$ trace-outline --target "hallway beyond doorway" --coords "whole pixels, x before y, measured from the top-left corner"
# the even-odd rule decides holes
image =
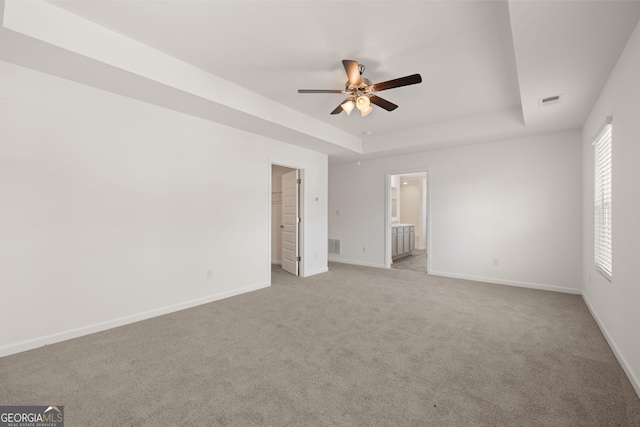
[[[391,265],[391,269],[398,269],[415,271],[420,272],[426,272],[426,249],[421,249],[423,250],[415,249],[411,255],[395,260]]]

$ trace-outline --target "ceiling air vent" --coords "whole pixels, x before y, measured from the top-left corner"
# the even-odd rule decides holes
[[[541,107],[559,103],[560,102],[562,98],[562,94],[558,94],[558,95],[551,96],[539,99],[539,107]]]

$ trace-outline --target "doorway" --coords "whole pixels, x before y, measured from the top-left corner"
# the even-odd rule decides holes
[[[428,170],[392,173],[387,173],[386,223],[385,232],[386,239],[385,262],[387,268],[411,270],[429,272],[429,214]]]
[[[302,211],[301,207],[302,179],[303,170],[272,164],[271,171],[271,265],[279,265],[281,269],[296,276],[303,275],[301,260],[302,253],[303,229],[301,225]]]

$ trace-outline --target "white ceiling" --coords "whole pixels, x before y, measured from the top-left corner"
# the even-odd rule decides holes
[[[179,1],[161,0],[55,1],[49,3],[172,56],[364,141],[362,152],[317,148],[333,156],[335,162],[537,133],[580,128],[640,16],[640,2],[590,1],[534,2],[478,1]],[[391,113],[376,107],[368,117],[328,114],[346,97],[339,94],[297,94],[297,89],[342,89],[347,78],[340,60],[353,59],[367,67],[363,75],[375,83],[416,73],[422,74],[423,83],[378,93],[400,107]],[[561,103],[539,109],[537,99],[562,93]]]
[[[384,133],[428,123],[520,105],[514,57],[509,29],[507,4],[499,2],[367,2],[179,1],[118,1],[101,2],[55,1],[56,5],[152,46],[232,82],[356,135],[368,130]],[[376,108],[368,119],[342,115],[333,117],[329,114],[346,96],[339,94],[297,94],[298,88],[343,89],[347,79],[341,59],[353,59],[366,66],[364,75],[375,83],[420,72],[424,80],[422,85],[391,90],[379,95],[401,106],[393,114]]]

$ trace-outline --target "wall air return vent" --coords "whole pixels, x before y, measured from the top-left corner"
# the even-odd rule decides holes
[[[329,239],[328,242],[328,253],[331,254],[338,254],[338,256],[341,252],[341,240],[337,239]]]
[[[541,107],[556,104],[560,102],[562,98],[562,94],[557,94],[559,95],[555,95],[539,99],[539,104],[538,102],[539,107]]]

